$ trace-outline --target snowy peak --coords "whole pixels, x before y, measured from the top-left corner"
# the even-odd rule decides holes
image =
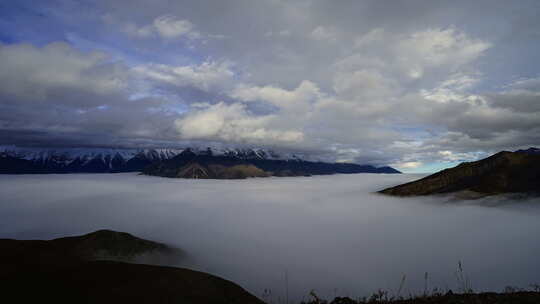
[[[252,149],[242,148],[219,148],[211,147],[201,148],[195,147],[180,149],[110,149],[90,148],[31,148],[11,146],[0,146],[0,173],[72,173],[83,172],[96,173],[141,171],[149,165],[170,160],[177,157],[184,158],[190,158],[201,156],[213,158],[218,156],[225,157],[244,163],[249,163],[267,165],[268,169],[280,162],[291,163],[287,165],[283,164],[280,166],[296,166],[305,165],[313,167],[318,161],[305,156],[291,153],[278,153],[272,150],[256,148]],[[332,172],[341,173],[351,169],[343,169],[349,165],[360,166],[353,164],[335,165],[336,168],[342,166],[338,169],[318,169],[313,172]],[[304,172],[297,167],[296,171]],[[355,169],[352,171],[365,170],[363,169]],[[319,166],[325,166],[322,162]]]
[[[4,163],[6,158],[18,159],[19,163],[26,160],[25,168],[29,171],[37,173],[57,173],[80,172],[116,172],[139,171],[151,163],[169,159],[177,155],[182,150],[164,149],[108,149],[90,148],[86,149],[80,148],[44,149],[28,148],[9,146],[0,147],[0,156],[4,156]],[[5,169],[11,165],[4,164],[0,171],[13,171],[17,173],[16,168]]]
[[[299,159],[301,158],[293,154],[287,153],[278,153],[274,151],[269,149],[253,148],[219,148],[213,147],[199,148],[195,148],[192,147],[184,149],[196,155],[224,156],[234,157],[242,159],[265,159],[286,160]]]
[[[0,146],[0,154],[28,160],[44,162],[52,160],[67,162],[71,162],[77,160],[84,162],[99,159],[103,161],[122,160],[126,161],[136,157],[154,160],[160,160],[172,158],[183,150],[165,149],[111,149],[89,148],[62,148],[58,149],[48,148],[28,148],[12,146]]]
[[[195,147],[182,149],[125,149],[103,148],[34,148],[11,146],[0,146],[0,156],[3,160],[0,172],[5,173],[60,173],[83,172],[122,172],[141,171],[147,166],[153,163],[168,160],[182,153],[190,153],[194,155],[228,156],[244,160],[267,160],[280,159],[284,160],[297,159],[297,156],[285,154],[281,155],[273,151],[261,149],[215,148],[210,147],[202,148]]]
[[[244,159],[267,159],[294,160],[296,159],[305,160],[309,157],[292,153],[277,152],[269,149],[253,148],[223,148],[207,147],[203,148],[195,147],[190,147],[182,149],[118,149],[110,148],[106,149],[96,148],[30,148],[11,146],[0,146],[0,153],[14,157],[29,160],[38,160],[57,159],[58,161],[83,160],[89,160],[97,158],[106,159],[110,159],[119,158],[127,160],[137,157],[153,160],[162,160],[169,159],[177,155],[183,151],[189,151],[197,155],[232,156]]]

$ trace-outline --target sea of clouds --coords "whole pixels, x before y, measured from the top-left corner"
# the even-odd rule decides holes
[[[507,285],[523,287],[540,282],[540,242],[537,235],[540,230],[540,199],[533,198],[516,201],[502,197],[471,201],[455,201],[443,197],[397,198],[373,193],[383,188],[413,180],[422,175],[406,175],[365,174],[280,178],[260,178],[244,180],[187,180],[142,176],[135,173],[118,174],[0,175],[0,238],[43,239],[82,234],[104,228],[128,232],[140,237],[163,242],[185,250],[189,255],[180,266],[206,271],[233,281],[260,297],[268,290],[264,298],[270,302],[284,302],[287,295],[291,301],[307,297],[311,289],[323,297],[368,295],[380,288],[396,293],[404,274],[406,278],[401,294],[422,293],[427,282],[429,290],[434,288],[459,290],[459,280],[455,277],[459,260],[463,265],[464,272],[474,289],[500,291]]]

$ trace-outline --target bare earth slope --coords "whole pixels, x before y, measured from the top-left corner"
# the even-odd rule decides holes
[[[462,163],[454,168],[446,169],[416,181],[381,190],[380,193],[398,196],[412,196],[438,194],[462,191],[466,191],[471,193],[475,193],[479,196],[500,194],[507,193],[534,193],[540,191],[540,154],[523,152],[511,152],[503,151],[481,160],[473,162]]]

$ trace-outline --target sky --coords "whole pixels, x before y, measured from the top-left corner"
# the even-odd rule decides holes
[[[420,1],[327,1],[319,0],[141,1],[79,1],[65,0],[33,1],[0,1],[0,144],[45,147],[92,147],[137,148],[227,145],[303,152],[334,160],[393,166],[405,172],[430,172],[465,161],[475,160],[501,150],[513,150],[540,145],[540,127],[540,5],[539,1]]]

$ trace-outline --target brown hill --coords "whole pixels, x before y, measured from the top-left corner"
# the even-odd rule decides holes
[[[180,268],[118,262],[118,259],[131,259],[137,256],[157,252],[170,253],[172,249],[163,244],[137,238],[129,234],[105,230],[81,236],[64,238],[47,241],[0,239],[0,280],[3,299],[12,299],[17,303],[203,303],[263,303],[234,283],[209,274]],[[110,258],[116,261],[103,260]]]
[[[536,193],[540,191],[540,154],[521,152],[511,152],[503,151],[481,160],[473,162],[468,162],[462,163],[453,168],[446,169],[416,181],[381,190],[380,193],[399,196],[413,196],[448,193],[452,192],[465,191],[472,194],[471,197],[509,193]]]
[[[250,164],[239,164],[230,166],[226,166],[218,164],[214,164],[202,165],[198,163],[190,163],[178,169],[175,177],[181,178],[204,179],[244,179],[250,177],[266,177],[270,176],[262,170]]]

